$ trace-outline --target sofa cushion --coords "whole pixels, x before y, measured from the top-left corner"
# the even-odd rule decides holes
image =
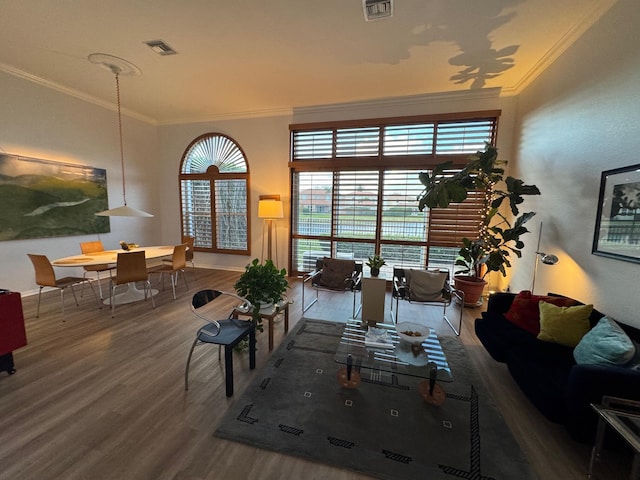
[[[590,328],[589,317],[593,309],[593,305],[580,305],[568,307],[559,307],[547,302],[542,301],[539,303],[540,315],[540,332],[537,337],[540,340],[556,343],[570,347],[575,347]]]
[[[577,305],[576,301],[570,298],[559,296],[549,296],[533,295],[532,292],[524,290],[518,293],[513,300],[510,307],[505,316],[509,321],[535,335],[540,332],[540,321],[539,302],[544,301],[559,306],[568,306]]]
[[[572,354],[571,348],[559,344],[536,340],[535,342],[524,345],[514,345],[507,351],[506,362],[509,372],[529,401],[550,421],[560,423],[566,418],[567,414],[566,406],[564,401],[569,373],[575,364]]]
[[[628,363],[624,365],[627,369],[628,368],[640,371],[640,343],[639,343],[634,340],[632,340],[632,342],[635,348],[635,353],[634,355]]]
[[[575,348],[573,354],[576,361],[579,364],[614,365],[620,365],[628,363],[634,356],[636,349],[630,338],[615,321],[604,316],[593,329],[586,333]]]
[[[435,301],[443,301],[443,289],[448,277],[448,272],[432,271],[413,269],[407,269],[406,274],[407,282],[409,290],[409,299],[412,301],[424,302]]]

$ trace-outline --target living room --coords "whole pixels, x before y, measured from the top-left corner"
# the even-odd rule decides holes
[[[538,212],[522,258],[515,261],[507,279],[495,278],[492,287],[516,292],[530,288],[535,260],[535,240],[538,220],[545,223],[541,248],[558,256],[561,261],[551,268],[539,267],[535,292],[556,292],[596,306],[601,311],[626,324],[640,327],[639,302],[630,287],[640,282],[640,270],[636,263],[592,255],[601,172],[637,164],[640,61],[636,53],[640,42],[636,31],[640,12],[633,0],[590,2],[595,16],[584,30],[567,32],[570,39],[561,49],[548,52],[543,62],[531,66],[527,85],[514,95],[507,89],[494,88],[430,93],[407,97],[395,92],[384,93],[379,99],[366,102],[343,101],[330,105],[316,105],[247,118],[231,117],[200,121],[156,123],[138,115],[124,115],[127,193],[130,204],[155,214],[153,219],[111,219],[111,232],[101,238],[110,249],[123,239],[145,245],[177,243],[180,236],[180,216],[178,176],[179,163],[187,144],[204,132],[223,132],[238,141],[250,160],[253,208],[260,194],[282,193],[285,204],[289,194],[289,124],[311,122],[501,109],[498,146],[502,158],[509,161],[510,172],[539,187],[543,195],[527,200],[528,208]],[[2,62],[0,77],[3,112],[0,145],[3,153],[93,166],[108,169],[110,201],[117,203],[120,198],[120,168],[112,100],[103,106],[66,93],[57,83],[36,82]],[[27,254],[38,251],[55,258],[79,253],[78,243],[87,237],[65,237],[2,242],[4,268],[0,273],[0,286],[29,295],[37,292]],[[196,252],[197,267],[240,272],[252,257]],[[278,252],[281,259],[289,258],[287,214],[279,224]],[[251,252],[260,252],[262,219],[251,217]],[[112,86],[112,77],[98,69],[95,77]],[[134,79],[126,79],[122,86],[123,101]],[[100,48],[116,55],[110,44]],[[12,21],[4,16],[2,23]]]

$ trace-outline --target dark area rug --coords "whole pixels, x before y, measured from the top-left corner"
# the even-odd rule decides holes
[[[333,360],[345,324],[316,320],[302,319],[270,358],[268,365],[256,372],[256,377],[246,390],[231,407],[215,432],[216,436],[289,455],[298,456],[363,473],[380,479],[515,479],[522,480],[536,478],[519,447],[470,363],[463,345],[454,337],[442,337],[441,342],[453,374],[454,383],[441,383],[447,394],[446,402],[440,407],[426,404],[417,392],[418,378],[388,374],[369,375],[370,371],[362,370],[362,384],[355,390],[344,389],[337,382],[337,371],[341,366]]]

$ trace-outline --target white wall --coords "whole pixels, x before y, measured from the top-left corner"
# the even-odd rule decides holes
[[[591,254],[601,171],[639,163],[640,137],[640,37],[636,28],[640,21],[640,10],[636,1],[624,0],[619,2],[575,44],[567,51],[528,88],[518,97],[518,123],[515,136],[519,173],[529,183],[537,184],[543,193],[529,204],[539,214],[531,223],[533,232],[524,256],[513,271],[512,290],[528,289],[531,281],[539,221],[544,224],[541,250],[558,255],[561,263],[553,267],[540,266],[536,283],[536,293],[557,292],[594,304],[596,308],[623,322],[640,327],[640,265]]]
[[[5,153],[107,169],[109,203],[111,207],[122,204],[122,182],[116,112],[102,108],[22,79],[0,72],[0,101],[3,113],[0,117],[0,149]],[[156,182],[157,135],[155,127],[123,116],[123,125],[128,204],[153,213],[157,211]],[[26,253],[44,253],[51,259],[80,253],[79,242],[96,239],[96,235],[67,237],[8,241],[0,242],[2,265],[0,272],[0,287],[28,294],[37,291],[32,266]],[[144,244],[155,243],[159,237],[161,216],[147,219],[111,218],[111,233],[99,235],[106,248],[117,248],[119,240],[129,240]],[[82,269],[67,268],[59,271],[60,275],[82,275]]]
[[[182,157],[189,144],[200,135],[213,132],[227,135],[239,144],[246,156],[250,174],[250,222],[251,226],[250,255],[233,255],[196,252],[194,260],[197,266],[241,271],[254,258],[261,258],[262,238],[262,220],[257,218],[258,199],[261,194],[280,194],[285,207],[284,218],[276,223],[277,232],[278,262],[279,268],[287,268],[288,257],[289,213],[289,171],[287,166],[289,151],[289,130],[290,116],[280,116],[182,125],[162,126],[158,129],[160,160],[162,167],[159,182],[162,187],[162,237],[166,243],[179,241],[181,233],[178,174]]]

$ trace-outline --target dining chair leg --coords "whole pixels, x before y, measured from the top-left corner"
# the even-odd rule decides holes
[[[185,371],[185,391],[188,391],[188,379],[190,362],[192,357],[193,352],[195,347],[198,342],[198,339],[196,335],[196,338],[193,343],[189,352],[186,366]]]
[[[37,308],[36,314],[36,318],[39,318],[39,314],[41,295],[43,287],[41,286],[40,286],[38,295]]]

